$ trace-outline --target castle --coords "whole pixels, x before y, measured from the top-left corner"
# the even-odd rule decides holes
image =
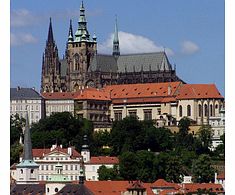
[[[171,82],[176,81],[182,81],[176,74],[176,68],[173,69],[164,51],[160,52],[121,55],[120,52],[118,32],[117,19],[115,23],[115,28],[113,40],[113,50],[112,55],[97,54],[97,38],[95,34],[91,37],[87,28],[87,23],[85,15],[85,9],[82,1],[80,8],[80,13],[77,30],[74,35],[73,32],[72,22],[70,19],[69,31],[66,46],[66,50],[63,59],[60,59],[58,55],[58,49],[53,37],[52,22],[50,18],[50,21],[48,35],[42,61],[41,86],[41,92],[70,92],[77,91],[85,87],[93,87],[100,88],[106,85],[120,84],[143,83]]]

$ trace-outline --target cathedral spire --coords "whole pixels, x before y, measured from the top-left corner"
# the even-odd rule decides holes
[[[70,19],[69,33],[68,36],[68,42],[73,42],[73,33],[72,24],[72,20]]]
[[[50,21],[49,25],[48,36],[47,43],[49,43],[53,44],[54,42],[53,34],[52,25],[51,17],[50,16]]]
[[[115,28],[113,42],[113,55],[115,56],[119,56],[120,54],[119,43],[118,32],[117,17],[116,15],[115,24]]]

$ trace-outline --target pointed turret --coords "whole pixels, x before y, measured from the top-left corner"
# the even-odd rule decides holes
[[[119,56],[120,54],[119,44],[118,31],[117,18],[116,16],[115,23],[115,28],[113,42],[113,56]]]
[[[26,113],[26,122],[24,134],[24,141],[23,156],[23,160],[33,160],[32,154],[32,150],[31,135],[29,126],[28,111]]]
[[[51,18],[50,16],[50,20],[48,34],[47,43],[54,44],[53,32],[52,27],[52,23]]]
[[[16,166],[17,170],[17,183],[25,184],[29,183],[29,184],[33,183],[38,182],[38,173],[39,165],[34,162],[32,153],[32,149],[31,136],[29,124],[28,113],[27,107],[26,109],[27,110],[26,117],[26,122],[24,134],[24,139],[23,156],[22,161]]]
[[[72,22],[71,18],[70,21],[69,31],[68,38],[68,42],[73,42],[74,41],[73,36]]]

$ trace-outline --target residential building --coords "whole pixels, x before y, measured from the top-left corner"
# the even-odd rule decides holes
[[[98,157],[91,157],[89,161],[84,164],[85,168],[86,178],[86,180],[97,181],[99,180],[99,177],[98,172],[99,168],[103,165],[107,167],[108,168],[113,168],[114,166],[119,164],[119,159],[116,157],[100,156],[96,156]]]
[[[82,1],[80,8],[80,14],[77,28],[74,34],[73,31],[72,21],[70,20],[65,52],[63,59],[59,58],[58,49],[53,34],[51,17],[50,20],[48,34],[45,50],[43,54],[42,63],[41,88],[41,92],[54,92],[65,91],[70,92],[77,91],[85,86],[100,88],[106,85],[116,84],[137,83],[152,83],[161,82],[182,81],[176,74],[176,67],[172,67],[165,52],[165,51],[150,53],[128,54],[122,55],[120,50],[119,43],[117,20],[115,22],[113,42],[113,48],[112,55],[108,55],[98,54],[97,47],[97,38],[95,34],[91,36],[88,31],[84,5]]]
[[[35,123],[39,121],[40,119],[44,117],[44,101],[42,97],[35,89],[36,88],[22,88],[18,86],[17,88],[11,88],[10,91],[10,113],[13,117],[16,113],[17,114],[21,117],[24,118],[26,117],[26,112],[28,109],[29,113],[29,124]]]
[[[54,145],[53,144],[51,148],[41,149],[32,149],[32,153],[34,161],[39,165],[38,175],[39,177],[39,181],[44,181],[49,180],[50,176],[57,174],[56,167],[58,163],[59,162],[63,169],[63,176],[64,176],[68,177],[70,181],[78,180],[80,173],[82,160],[82,156],[76,151],[74,147],[63,148],[62,145],[58,146],[59,145]],[[21,157],[20,160],[21,162]]]
[[[74,98],[80,93],[76,92],[75,93],[69,92],[55,92],[51,93],[42,93],[42,95],[45,100],[45,106],[46,116],[49,116],[53,114],[53,113],[64,112],[70,112],[73,116],[74,114]]]
[[[221,108],[219,112],[216,116],[209,117],[209,125],[211,126],[212,130],[212,145],[211,149],[214,150],[218,145],[222,144],[222,140],[220,138],[225,132],[225,109],[223,108]]]
[[[109,109],[111,101],[110,96],[110,94],[106,92],[101,89],[89,88],[85,88],[87,89],[81,90],[79,95],[75,97],[74,102],[75,106],[75,115],[82,118],[85,118],[93,122],[95,132],[97,130],[110,130],[111,126],[111,123],[109,114]]]

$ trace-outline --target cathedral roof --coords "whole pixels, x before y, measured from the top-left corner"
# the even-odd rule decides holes
[[[94,71],[98,70],[102,72],[134,72],[134,69],[136,72],[140,72],[141,70],[145,71],[149,71],[149,70],[153,71],[166,70],[172,70],[172,66],[169,62],[165,52],[157,52],[153,53],[147,53],[133,54],[129,54],[121,55],[117,58],[111,55],[97,54],[93,59],[90,66],[90,71]]]

